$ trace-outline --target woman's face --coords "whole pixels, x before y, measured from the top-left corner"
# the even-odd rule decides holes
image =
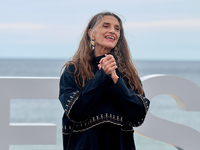
[[[94,30],[92,35],[92,39],[95,40],[96,44],[95,45],[95,50],[107,49],[109,50],[113,49],[116,45],[119,39],[120,35],[120,25],[118,21],[115,17],[111,16],[104,16],[99,22],[96,26]]]

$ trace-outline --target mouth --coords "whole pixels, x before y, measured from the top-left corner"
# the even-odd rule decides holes
[[[110,35],[104,37],[107,39],[110,39],[114,41],[115,39],[115,37]]]

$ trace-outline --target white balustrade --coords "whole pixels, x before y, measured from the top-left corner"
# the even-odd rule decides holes
[[[180,77],[164,75],[150,75],[148,76],[142,77],[143,86],[147,97],[151,100],[154,97],[159,95],[166,94],[172,97],[176,102],[178,108],[187,111],[200,111],[200,87],[188,80]],[[165,120],[155,116],[149,111],[147,115],[146,119],[144,123],[141,127],[135,128],[135,131],[141,135],[157,140],[170,144],[179,149],[188,150],[200,150],[200,132],[194,129],[180,124]]]
[[[59,78],[46,78],[48,77],[43,78],[37,77],[0,77],[0,150],[9,150],[9,145],[37,145],[56,144],[56,125],[51,123],[39,124],[24,124],[16,123],[14,124],[10,123],[10,100],[13,99],[58,99]]]
[[[56,144],[56,125],[50,123],[48,124],[14,124],[10,123],[10,99],[58,99],[59,87],[59,78],[57,77],[0,77],[0,116],[1,120],[0,131],[0,150],[9,150],[9,145],[37,145]],[[150,100],[157,95],[168,94],[176,100],[178,108],[188,111],[200,111],[200,88],[192,82],[183,78],[179,77],[164,75],[149,75],[142,78],[143,85],[146,95]],[[200,133],[196,130],[189,127],[162,119],[155,116],[149,111],[145,121],[141,127],[135,128],[136,133],[157,140],[170,144],[174,146],[179,149],[190,150],[198,150],[200,146]]]

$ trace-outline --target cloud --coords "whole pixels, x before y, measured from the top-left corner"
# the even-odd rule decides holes
[[[187,19],[183,20],[161,20],[155,21],[139,22],[130,22],[124,23],[124,27],[126,28],[133,29],[131,28],[148,29],[178,29],[200,29],[200,19]]]
[[[46,26],[43,24],[37,24],[23,23],[0,23],[0,29],[44,29]]]

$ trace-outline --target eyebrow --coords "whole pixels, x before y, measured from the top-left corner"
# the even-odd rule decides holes
[[[103,22],[103,25],[107,24],[105,25],[109,25],[111,24],[107,22]],[[116,24],[117,25],[113,25],[120,28],[120,26]]]

